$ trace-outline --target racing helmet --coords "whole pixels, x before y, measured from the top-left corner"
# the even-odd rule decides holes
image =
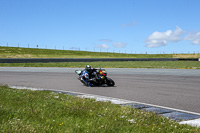
[[[85,70],[90,71],[91,70],[91,66],[89,65],[88,64],[85,68]]]

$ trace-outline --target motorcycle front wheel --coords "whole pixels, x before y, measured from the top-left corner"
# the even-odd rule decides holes
[[[115,84],[115,83],[112,79],[107,77],[107,85],[110,86],[114,86]]]

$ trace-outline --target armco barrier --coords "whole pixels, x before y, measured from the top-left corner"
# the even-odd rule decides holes
[[[41,63],[58,62],[88,62],[105,61],[199,61],[199,59],[197,58],[188,59],[186,58],[25,58],[27,59],[21,58],[0,58],[0,63]]]

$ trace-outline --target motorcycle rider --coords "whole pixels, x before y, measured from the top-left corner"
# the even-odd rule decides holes
[[[89,82],[91,81],[95,81],[97,77],[97,69],[96,68],[92,68],[90,65],[86,65],[85,70],[86,70],[88,74],[87,78],[84,79],[86,79],[85,83],[89,86],[94,86]]]
[[[98,85],[102,86],[100,85],[114,86],[115,84],[115,82],[111,79],[107,77],[107,71],[106,73],[105,69],[101,69],[101,68],[99,69],[93,68],[89,65],[87,65],[84,70],[75,70],[75,73],[79,75],[78,79],[85,85],[88,86],[92,87],[93,86],[100,86]]]

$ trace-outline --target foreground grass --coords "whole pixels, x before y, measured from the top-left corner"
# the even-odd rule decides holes
[[[196,61],[130,61],[126,62],[75,62],[57,63],[0,63],[0,67],[83,67],[89,64],[93,67],[110,68],[153,68],[172,69],[200,69],[200,62]]]
[[[136,109],[114,105],[109,102],[97,102],[91,99],[83,99],[76,97],[64,94],[55,93],[48,91],[42,91],[20,90],[12,89],[5,86],[0,86],[0,126],[1,132],[68,132],[70,133],[75,132],[114,132],[112,133],[121,132],[187,132],[200,132],[200,128],[193,127],[186,125],[180,125],[174,121],[168,119],[157,115],[153,113],[141,111]]]

